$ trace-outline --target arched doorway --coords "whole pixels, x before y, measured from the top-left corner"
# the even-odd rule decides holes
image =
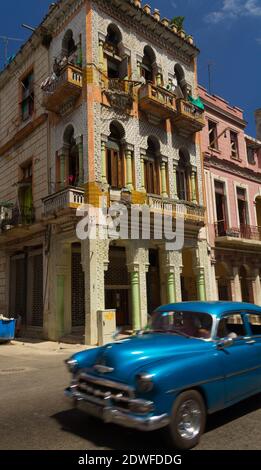
[[[156,62],[156,58],[155,54],[153,50],[150,46],[145,46],[144,51],[144,53],[141,65],[141,76],[144,77],[145,81],[152,82],[156,81],[155,80],[155,76],[154,69]]]
[[[181,285],[182,301],[189,301],[198,300],[197,288],[196,277],[193,270],[194,265],[194,261],[193,252],[191,249],[184,249],[182,253],[182,263],[183,267],[181,277]]]
[[[148,144],[146,152],[146,156],[144,158],[144,176],[145,188],[148,194],[153,194],[160,195],[160,164],[159,160],[160,150],[160,145],[157,139],[152,136],[148,137]]]
[[[232,300],[231,290],[231,286],[229,278],[229,270],[226,264],[222,262],[218,262],[216,266],[215,271],[217,283],[218,292],[218,296],[219,300],[228,301]]]
[[[130,304],[131,300],[129,274],[127,268],[126,251],[124,247],[116,246],[110,246],[109,253],[109,265],[108,269],[105,273],[105,309],[116,309],[116,322],[117,326],[128,327],[131,325],[131,308]]]

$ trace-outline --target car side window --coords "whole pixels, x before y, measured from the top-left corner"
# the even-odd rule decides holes
[[[260,335],[261,337],[261,314],[257,313],[250,313],[246,316],[248,316],[248,320],[249,322],[252,335]]]
[[[230,338],[234,339],[246,336],[246,331],[245,326],[243,322],[242,316],[238,313],[239,314],[234,314],[228,315],[222,318],[219,323],[217,331],[217,337],[220,338]]]

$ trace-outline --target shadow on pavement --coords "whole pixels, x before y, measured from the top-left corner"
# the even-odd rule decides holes
[[[56,420],[64,431],[78,436],[92,443],[99,448],[105,448],[117,450],[138,450],[151,449],[155,450],[164,449],[168,450],[168,445],[165,439],[164,432],[161,430],[153,432],[142,432],[110,424],[106,424],[98,419],[89,416],[81,410],[72,408],[53,415],[52,418]],[[261,394],[258,394],[233,406],[209,416],[207,422],[205,434],[238,419],[250,413],[258,410],[261,406]]]

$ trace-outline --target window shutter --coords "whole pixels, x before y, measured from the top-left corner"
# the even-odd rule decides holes
[[[124,78],[128,77],[128,65],[129,59],[128,61],[128,56],[125,56],[121,62],[119,68],[119,79],[123,80]]]

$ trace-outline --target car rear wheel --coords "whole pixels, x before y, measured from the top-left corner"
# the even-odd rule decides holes
[[[175,401],[172,411],[170,424],[169,425],[169,432],[172,444],[179,449],[189,449],[198,444],[201,436],[204,432],[206,420],[206,408],[201,394],[195,390],[189,390],[180,394]]]

